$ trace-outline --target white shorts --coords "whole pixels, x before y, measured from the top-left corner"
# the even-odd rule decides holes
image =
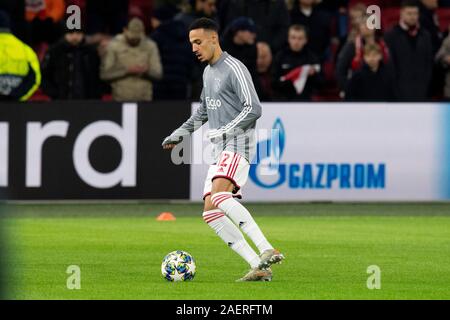
[[[234,197],[242,198],[241,187],[247,182],[250,166],[247,160],[239,154],[228,151],[223,151],[221,154],[217,163],[213,165],[210,165],[204,186],[203,199],[207,196],[211,194],[212,185],[212,181],[216,178],[224,178],[229,180],[233,183],[234,187],[232,192]]]

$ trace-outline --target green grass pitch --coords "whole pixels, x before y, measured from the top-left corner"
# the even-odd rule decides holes
[[[2,265],[7,272],[4,276],[8,299],[178,299],[182,300],[215,299],[450,299],[450,204],[247,204],[263,231],[274,246],[282,250],[286,257],[285,263],[273,267],[274,277],[272,282],[250,283],[235,283],[248,269],[246,263],[222,242],[201,218],[201,204],[161,203],[101,204],[6,205],[2,211],[3,249],[7,252]],[[161,259],[169,252],[177,249],[186,250],[195,257],[197,265],[197,274],[192,282],[171,283],[164,280],[160,273]],[[78,265],[81,270],[81,290],[68,290],[65,284],[69,275],[65,272],[69,265]],[[381,270],[381,289],[368,290],[367,285],[367,267],[376,264]],[[154,219],[161,211],[172,211],[178,220],[170,222],[159,222]]]

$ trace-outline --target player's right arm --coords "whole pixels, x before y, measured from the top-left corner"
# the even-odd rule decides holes
[[[206,105],[204,97],[204,91],[202,90],[200,101],[200,106],[193,115],[169,136],[165,138],[162,143],[163,149],[170,149],[174,147],[174,146],[182,141],[183,136],[189,135],[202,126],[208,119]]]

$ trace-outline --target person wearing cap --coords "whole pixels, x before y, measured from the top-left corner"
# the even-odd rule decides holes
[[[253,20],[250,18],[242,16],[235,19],[230,24],[225,30],[221,42],[224,50],[244,63],[248,69],[252,77],[255,86],[258,93],[260,92],[260,84],[257,69],[257,51],[256,40],[257,36],[256,31],[256,26]]]
[[[153,81],[161,79],[163,74],[159,51],[157,45],[153,40],[146,38],[143,22],[137,18],[132,18],[122,34],[117,35],[108,45],[105,53],[102,59],[100,71],[100,78],[111,83],[113,99],[117,101],[149,101],[153,100]]]
[[[80,29],[66,29],[64,36],[56,43],[49,48],[44,58],[42,65],[42,91],[53,99],[97,99],[101,98],[99,72],[100,60],[95,47],[86,43],[84,31],[81,27]]]
[[[9,17],[4,11],[0,11],[0,52],[2,53],[0,56],[0,100],[25,101],[36,91],[40,84],[41,80],[39,61],[36,55],[32,49],[13,35],[10,31],[10,21]]]
[[[285,44],[288,29],[290,22],[289,12],[286,4],[286,0],[228,0],[226,1],[221,1],[219,6],[222,25],[227,26],[238,17],[243,16],[250,18],[254,21],[256,28],[256,33],[259,41],[264,41],[270,45],[272,52],[276,52],[282,48]]]

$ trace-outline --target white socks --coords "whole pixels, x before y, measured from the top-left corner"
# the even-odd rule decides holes
[[[224,214],[222,210],[218,209],[214,209],[203,213],[203,218],[208,225],[212,228],[227,245],[237,253],[245,260],[250,264],[251,268],[254,268],[258,266],[260,262],[260,258],[250,246],[247,242],[242,234],[235,224]]]
[[[274,249],[267,240],[251,215],[247,209],[240,203],[233,198],[231,192],[220,192],[215,194],[211,198],[212,202],[216,207],[221,209],[234,223],[240,227],[245,234],[250,238],[261,253],[268,249]]]

